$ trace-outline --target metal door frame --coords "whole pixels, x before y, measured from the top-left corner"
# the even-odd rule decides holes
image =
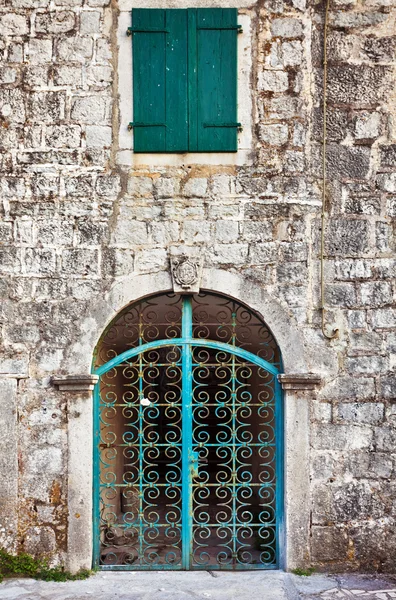
[[[93,447],[93,566],[102,570],[211,570],[213,566],[192,565],[192,528],[193,524],[192,511],[192,482],[190,449],[192,449],[192,427],[185,431],[182,427],[182,472],[188,472],[188,486],[182,479],[182,501],[181,540],[182,558],[181,565],[174,566],[164,565],[140,565],[134,569],[132,565],[100,565],[100,489],[98,484],[100,475],[99,440],[100,434],[100,376],[127,360],[147,351],[165,347],[179,346],[182,350],[182,423],[192,421],[192,347],[201,347],[227,352],[246,360],[274,375],[275,417],[276,494],[276,564],[266,566],[249,564],[245,567],[241,563],[236,570],[275,570],[284,567],[285,544],[284,519],[284,443],[283,400],[282,389],[277,377],[280,371],[270,363],[250,352],[230,344],[192,337],[193,333],[192,305],[190,296],[184,295],[182,307],[182,337],[153,341],[127,350],[93,371],[99,378],[95,386],[93,396],[94,442]],[[219,567],[229,571],[229,567]]]

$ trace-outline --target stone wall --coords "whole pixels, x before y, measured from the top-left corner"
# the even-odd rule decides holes
[[[247,165],[213,165],[207,155],[199,165],[172,161],[129,167],[119,146],[119,62],[117,27],[120,6],[114,0],[3,0],[0,15],[0,156],[1,181],[0,264],[2,307],[0,376],[2,381],[0,474],[4,484],[0,494],[0,546],[50,555],[54,561],[64,561],[67,551],[67,451],[68,427],[67,394],[52,389],[50,377],[65,372],[63,360],[69,347],[81,337],[80,321],[89,317],[92,303],[118,283],[137,275],[168,270],[170,246],[202,246],[206,265],[241,274],[278,300],[302,332],[313,371],[323,376],[325,384],[311,408],[312,519],[307,562],[326,569],[396,570],[395,498],[396,386],[394,377],[396,338],[394,223],[396,212],[396,149],[395,0],[332,0],[329,33],[328,196],[326,237],[327,323],[339,328],[339,336],[330,342],[321,335],[319,304],[319,256],[321,181],[323,4],[302,0],[261,0],[240,10],[251,17],[253,142]]]

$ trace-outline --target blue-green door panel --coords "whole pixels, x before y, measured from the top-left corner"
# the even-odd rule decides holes
[[[279,371],[271,364],[254,354],[229,344],[193,338],[191,299],[186,295],[183,299],[181,337],[148,343],[122,353],[94,371],[100,378],[94,390],[94,488],[93,507],[94,529],[94,565],[104,569],[120,570],[203,569],[275,569],[283,565],[283,410],[281,390],[277,377]],[[180,559],[174,560],[158,560],[151,563],[144,551],[130,564],[101,564],[102,493],[117,494],[117,485],[123,494],[125,482],[115,483],[109,470],[105,469],[101,483],[100,474],[106,462],[101,453],[112,450],[113,444],[100,433],[108,425],[109,413],[134,406],[139,414],[136,427],[142,430],[150,423],[149,413],[159,409],[154,406],[138,406],[114,394],[116,375],[133,367],[142,374],[125,384],[125,390],[134,388],[137,399],[144,396],[145,369],[151,368],[148,360],[156,350],[160,352],[173,352],[173,362],[165,368],[180,372],[180,384],[174,384],[174,388],[180,389],[180,400],[175,399],[181,415],[180,439],[172,441],[176,452],[180,451],[181,479],[176,485],[180,493],[181,503],[180,519],[168,529],[180,535]],[[220,455],[235,475],[229,483],[210,489],[209,468],[200,462],[205,454],[209,456]],[[205,504],[199,494],[203,491],[207,499],[214,491],[229,494],[231,499],[226,501],[227,520],[209,515],[211,503]],[[196,539],[203,533],[212,538],[224,529],[229,537],[226,546],[230,558],[225,561],[220,552],[208,562],[208,553],[213,552],[205,539]],[[162,525],[147,522],[144,516],[139,516],[139,526],[126,520],[124,531],[138,530],[140,547],[147,545],[147,536]],[[260,421],[259,435],[249,442],[249,430],[241,412],[257,407],[254,419]],[[244,546],[240,536],[248,530],[259,547],[250,552],[255,559],[246,564],[241,558]],[[139,469],[144,474],[144,462],[149,444],[143,434],[138,436],[139,447],[133,446],[139,456]],[[220,430],[216,436],[208,434],[208,406],[213,406],[211,420],[216,413]],[[249,459],[263,475],[263,479],[249,479]],[[139,497],[144,499],[144,486],[152,488],[143,475],[139,480]],[[252,494],[259,494],[260,514],[252,512]],[[118,444],[120,450],[128,451],[128,437]],[[254,387],[256,377],[261,377],[262,388]],[[251,395],[256,388],[261,390],[262,397]],[[212,368],[212,375],[208,374],[205,364]],[[273,411],[273,419],[266,418],[268,412]],[[163,437],[156,446],[165,446]],[[221,460],[217,477],[221,477]],[[169,491],[175,488],[171,481]]]

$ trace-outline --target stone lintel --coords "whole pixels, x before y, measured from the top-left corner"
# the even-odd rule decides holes
[[[284,390],[313,390],[320,386],[322,382],[322,379],[319,375],[311,373],[304,373],[300,374],[278,374],[278,380],[280,381],[281,385]]]
[[[98,380],[98,376],[90,374],[88,375],[68,375],[60,377],[53,377],[52,380],[53,385],[57,386],[60,391],[92,391],[95,385]]]

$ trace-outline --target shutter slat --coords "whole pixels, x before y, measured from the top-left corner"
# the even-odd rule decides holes
[[[236,9],[197,9],[197,76],[198,80],[197,91],[197,111],[198,151],[219,152],[232,152],[237,151],[237,42],[238,29]],[[210,127],[204,126],[209,123]]]

